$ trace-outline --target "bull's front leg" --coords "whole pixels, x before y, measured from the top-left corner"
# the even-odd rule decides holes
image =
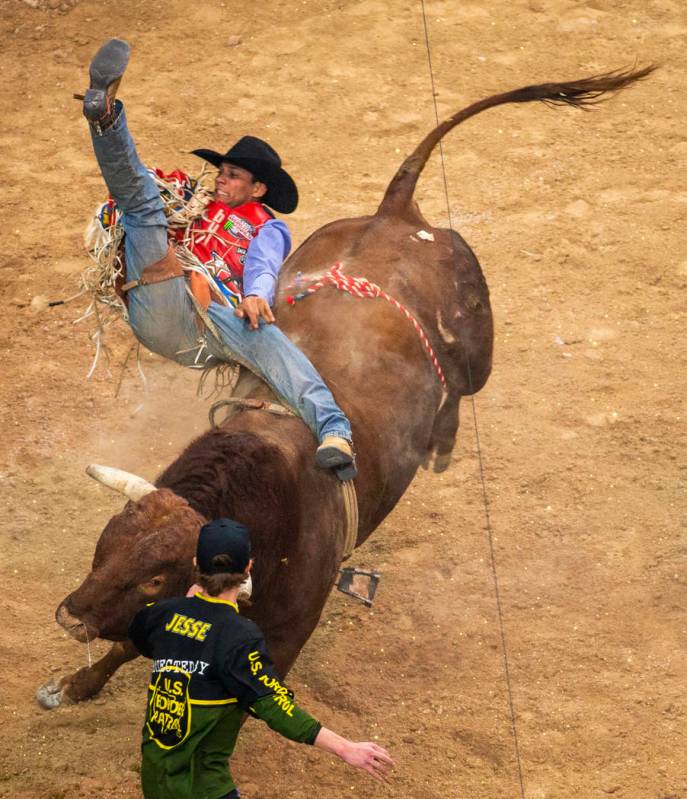
[[[59,679],[54,678],[39,688],[36,693],[36,699],[42,707],[49,710],[54,709],[65,703],[79,702],[92,697],[98,693],[120,666],[138,656],[138,652],[129,641],[115,643],[102,658],[90,666],[82,668],[73,674]]]

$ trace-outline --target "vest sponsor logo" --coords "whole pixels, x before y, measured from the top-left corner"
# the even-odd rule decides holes
[[[282,685],[276,678],[267,674],[261,674],[257,676],[263,669],[263,664],[260,660],[260,652],[256,650],[248,654],[251,673],[267,688],[273,690],[273,699],[277,704],[288,716],[293,717],[295,705],[293,701],[293,694],[287,687]]]
[[[255,228],[245,219],[235,214],[230,214],[227,218],[223,226],[224,230],[231,233],[232,235],[241,237],[250,241],[254,238],[255,232]]]
[[[190,732],[191,722],[191,706],[189,700],[189,692],[190,674],[177,670],[160,671],[154,685],[148,707],[146,726],[152,739],[159,747],[167,749],[173,748],[183,742]]]
[[[195,256],[217,277],[217,272],[222,264],[230,272],[240,292],[247,248],[270,217],[259,203],[251,202],[233,209],[217,201],[212,201],[207,207],[202,219],[196,221],[189,233],[189,244]],[[235,304],[230,296],[230,301]]]
[[[237,245],[235,251],[241,264],[245,266],[245,260],[247,252],[247,249]]]
[[[102,205],[97,215],[101,225],[105,229],[117,224],[119,217],[118,207],[111,199]]]

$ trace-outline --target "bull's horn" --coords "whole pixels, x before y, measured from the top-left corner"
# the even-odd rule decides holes
[[[133,501],[137,501],[146,495],[156,490],[155,486],[144,479],[135,475],[119,469],[95,464],[91,464],[86,469],[87,474],[104,485],[117,491],[123,494]]]

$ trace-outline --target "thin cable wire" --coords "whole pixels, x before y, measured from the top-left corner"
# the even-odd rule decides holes
[[[469,388],[472,394],[471,401],[479,470],[488,536],[491,566],[498,617],[505,673],[507,685],[511,722],[521,795],[522,799],[525,799],[525,791],[518,737],[515,719],[515,715],[504,623],[497,571],[489,502],[477,419],[476,404],[472,390],[472,380],[469,357],[467,363]]]
[[[424,0],[421,0],[423,24],[431,86],[436,125],[439,125],[439,120],[437,103],[436,99],[437,95],[434,78],[429,39],[429,35]],[[449,229],[453,231],[452,219],[449,198],[447,178],[444,162],[443,143],[440,139],[439,146],[440,158],[445,195]]]
[[[468,357],[467,362],[468,381],[471,397],[472,411],[481,486],[490,553],[490,559],[499,626],[510,714],[511,724],[521,797],[525,799],[525,792],[521,758],[516,723],[512,687],[507,650],[504,620],[497,573],[495,552],[488,495],[480,440],[475,398],[474,397],[470,362]],[[424,32],[436,124],[439,125],[439,120],[428,27],[424,0],[421,1]],[[447,179],[442,142],[440,141],[439,146],[449,228],[453,232]]]

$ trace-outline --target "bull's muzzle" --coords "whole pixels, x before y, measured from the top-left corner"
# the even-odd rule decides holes
[[[85,643],[98,637],[98,630],[91,625],[84,622],[71,614],[67,608],[64,602],[58,608],[55,615],[57,623],[62,627],[74,638],[81,643]]]

